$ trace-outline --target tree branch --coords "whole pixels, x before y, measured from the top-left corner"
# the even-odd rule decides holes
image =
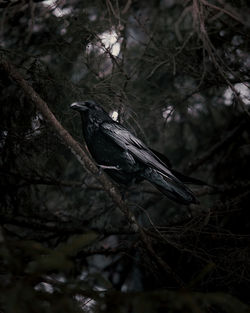
[[[47,104],[26,81],[14,66],[2,56],[1,58],[0,65],[10,78],[14,80],[21,87],[25,94],[36,106],[38,111],[40,111],[50,125],[59,136],[63,142],[72,152],[85,169],[87,169],[102,185],[104,190],[108,193],[114,204],[116,204],[132,225],[136,225],[138,231],[141,239],[145,246],[149,254],[163,270],[166,274],[171,276],[179,287],[183,287],[184,283],[181,279],[165,261],[159,256],[157,254],[154,249],[150,238],[146,234],[144,228],[139,225],[132,213],[123,200],[120,193],[104,172],[100,171],[95,164],[83,150],[78,142],[74,140],[72,136],[63,127],[50,110]]]
[[[35,104],[37,108],[56,132],[65,144],[69,148],[79,161],[84,167],[86,169],[94,175],[97,180],[101,183],[104,189],[109,195],[115,204],[120,208],[123,213],[128,214],[128,209],[126,205],[122,199],[121,195],[114,185],[103,172],[98,169],[95,164],[88,156],[81,147],[79,143],[75,140],[73,138],[62,126],[51,111],[45,101],[43,101],[33,88],[25,81],[21,75],[13,65],[5,59],[1,59],[1,67],[8,73],[9,77],[16,81],[18,85],[22,88],[27,97]]]
[[[223,138],[218,142],[202,155],[198,157],[195,161],[189,164],[187,169],[186,174],[190,174],[192,172],[204,163],[218,152],[226,145],[230,142],[237,136],[241,133],[245,125],[245,121],[243,121],[238,125]]]

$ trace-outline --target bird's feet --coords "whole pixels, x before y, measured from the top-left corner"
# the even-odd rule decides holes
[[[118,171],[122,169],[118,166],[120,165],[114,166],[110,166],[97,164],[99,165],[97,165],[99,169],[99,175],[101,173],[101,169],[108,170],[118,170]]]
[[[121,170],[121,169],[118,165],[116,166],[112,166],[102,165],[98,164],[97,166],[102,169],[110,169],[117,170]]]

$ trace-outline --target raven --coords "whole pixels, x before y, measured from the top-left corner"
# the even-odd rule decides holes
[[[133,182],[139,182],[145,179],[151,183],[159,190],[170,199],[182,204],[199,203],[191,190],[184,185],[184,183],[190,183],[203,185],[203,182],[194,178],[188,177],[172,169],[169,160],[162,154],[148,147],[139,139],[135,136],[127,129],[119,123],[113,120],[105,110],[98,104],[91,100],[73,103],[69,106],[75,110],[79,111],[82,120],[83,134],[88,148],[92,156],[98,165],[114,180],[120,184],[128,185]]]

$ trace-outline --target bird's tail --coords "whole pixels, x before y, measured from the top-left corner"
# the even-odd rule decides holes
[[[178,202],[182,204],[184,204],[199,203],[199,202],[194,195],[190,189],[185,186],[182,182],[173,175],[174,176],[167,176],[152,168],[148,168],[141,174],[144,179],[145,179],[152,183],[155,187],[170,199]]]
[[[175,170],[174,171],[171,167],[171,171],[173,175],[179,179],[182,183],[187,184],[201,185],[205,185],[209,186],[209,184],[201,180],[188,176],[185,175]]]

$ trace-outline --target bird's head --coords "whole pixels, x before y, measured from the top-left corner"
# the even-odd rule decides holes
[[[110,118],[107,112],[98,104],[94,101],[92,100],[87,100],[85,101],[75,102],[70,105],[70,108],[79,112],[84,119],[85,120],[96,120],[103,121],[108,119],[109,120]]]
[[[80,112],[83,112],[91,110],[100,110],[100,106],[97,104],[92,100],[87,100],[85,101],[75,102],[70,105],[70,108]]]

